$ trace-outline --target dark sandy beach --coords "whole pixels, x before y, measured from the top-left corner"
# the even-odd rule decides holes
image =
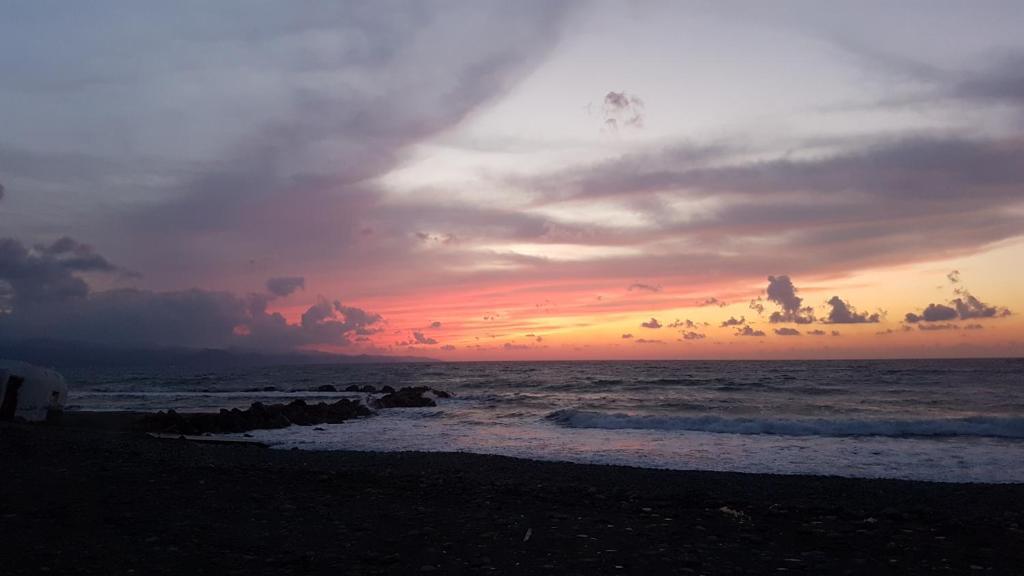
[[[160,440],[118,429],[132,417],[77,417],[59,427],[17,424],[0,425],[3,489],[0,493],[0,546],[4,574],[413,574],[757,574],[780,573],[829,574],[1021,574],[1024,569],[1024,485],[973,485],[815,477],[667,471],[540,462],[466,454],[308,452],[271,450],[255,445],[202,444],[181,440]]]

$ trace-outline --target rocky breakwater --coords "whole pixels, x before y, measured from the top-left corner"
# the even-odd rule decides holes
[[[173,410],[147,415],[138,422],[138,429],[146,432],[189,435],[244,432],[257,429],[275,429],[295,425],[337,424],[350,419],[374,415],[373,411],[357,399],[343,398],[331,403],[322,402],[311,404],[299,399],[286,404],[264,404],[256,401],[247,409],[222,409],[216,413],[179,413]],[[425,387],[407,387],[396,390],[385,387],[391,391],[369,402],[376,409],[436,406],[435,400],[425,394],[440,398],[449,398],[449,393]]]
[[[427,395],[428,393],[437,398],[451,398],[450,394],[444,391],[438,390],[423,386],[417,387],[405,387],[398,390],[386,394],[372,401],[373,407],[378,409],[395,408],[422,407],[429,407],[436,406],[436,401]]]

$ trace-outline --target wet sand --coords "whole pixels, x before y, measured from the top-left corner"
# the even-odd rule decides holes
[[[277,451],[258,446],[199,443],[122,431],[135,415],[69,415],[60,426],[0,424],[3,488],[0,492],[0,551],[4,574],[420,574],[924,574],[1021,574],[1024,570],[1024,485],[986,485],[658,470],[543,462],[470,454]]]

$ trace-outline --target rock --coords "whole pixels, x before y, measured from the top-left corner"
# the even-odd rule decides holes
[[[282,413],[275,413],[270,418],[261,428],[268,429],[278,429],[287,427],[291,425],[291,421]]]
[[[139,427],[142,431],[190,435],[213,433],[224,433],[243,432],[256,429],[270,429],[283,428],[293,424],[302,425],[311,425],[327,423],[339,423],[352,418],[371,415],[371,411],[357,400],[343,398],[331,404],[324,403],[308,404],[302,400],[295,400],[288,404],[265,405],[256,401],[247,409],[221,410],[217,413],[209,413],[181,415],[172,410],[149,415],[140,421]]]
[[[423,386],[417,387],[404,387],[397,391],[385,395],[374,401],[374,406],[379,408],[431,407],[429,406],[436,406],[435,400],[423,396],[430,388]]]
[[[396,391],[391,386],[383,386],[380,391],[386,395],[372,402],[373,407],[378,409],[385,408],[424,407],[436,406],[434,399],[424,395],[429,392],[436,398],[449,398],[453,396],[449,393],[441,390],[434,389],[424,386],[404,387]]]
[[[345,388],[345,392],[360,392],[360,387],[357,385],[350,385]]]
[[[335,386],[329,384],[325,384],[317,387],[314,391],[323,392],[338,392]]]
[[[375,387],[371,385],[363,385],[359,390],[360,392],[369,393],[376,393],[377,391]]]

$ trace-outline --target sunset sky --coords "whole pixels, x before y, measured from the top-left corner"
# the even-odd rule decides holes
[[[55,338],[124,346],[177,346],[414,355],[452,360],[1015,356],[1024,354],[1024,14],[1016,1],[780,2],[469,2],[98,1],[77,3],[18,0],[5,4],[0,30],[0,339]]]

